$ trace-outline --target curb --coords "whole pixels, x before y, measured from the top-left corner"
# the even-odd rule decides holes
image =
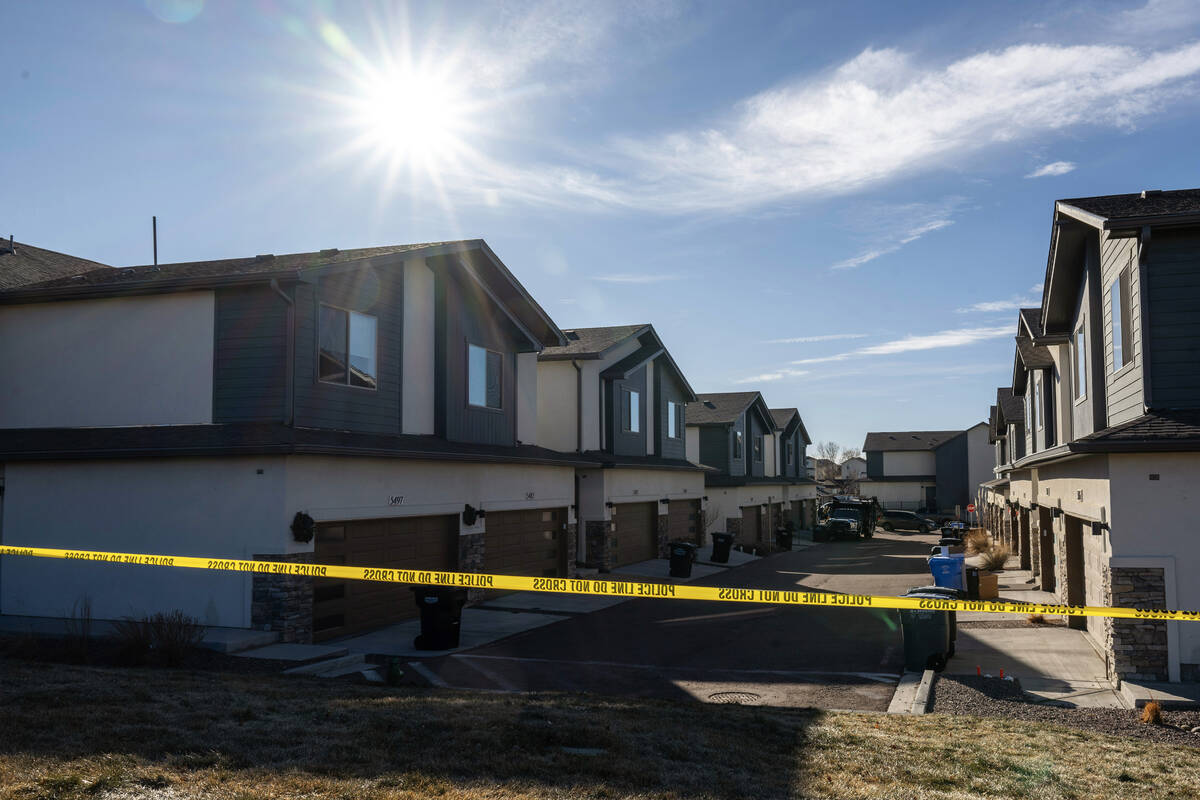
[[[906,671],[901,677],[887,711],[890,714],[898,714],[921,715],[927,713],[929,705],[932,685],[935,674],[933,670],[925,670],[924,672]]]

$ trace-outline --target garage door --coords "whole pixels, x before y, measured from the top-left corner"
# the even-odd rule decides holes
[[[791,518],[797,529],[805,529],[803,507],[803,501],[796,500],[791,502]]]
[[[561,577],[565,575],[564,525],[566,517],[565,509],[536,509],[504,512],[489,512],[486,517],[484,540],[484,572],[541,577]]]
[[[670,540],[682,540],[703,545],[703,534],[699,519],[700,500],[674,500],[669,502],[668,509],[669,520],[668,527],[668,532]]]
[[[657,502],[650,503],[622,504],[613,507],[613,518],[617,543],[615,561],[617,566],[658,558],[657,527]]]
[[[320,524],[316,530],[314,559],[316,563],[432,570],[453,570],[457,562],[457,516],[444,516],[366,520]],[[320,641],[394,623],[418,615],[412,593],[408,587],[372,582],[314,578],[313,595],[313,641]]]
[[[739,539],[744,543],[754,543],[759,541],[761,525],[760,524],[761,512],[759,506],[755,505],[753,506],[742,507],[742,531]]]

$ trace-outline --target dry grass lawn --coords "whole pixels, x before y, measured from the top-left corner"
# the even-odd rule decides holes
[[[746,798],[1109,798],[1196,797],[1200,792],[1200,751],[1006,720],[934,716],[912,718],[567,696],[452,693],[267,676],[59,666],[0,659],[0,798],[40,799],[221,797],[468,798]],[[601,755],[574,753],[563,748],[602,748]]]

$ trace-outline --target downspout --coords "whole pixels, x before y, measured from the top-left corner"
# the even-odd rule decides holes
[[[294,299],[282,290],[277,280],[273,278],[269,282],[270,289],[282,298],[287,303],[286,320],[287,335],[286,350],[284,424],[290,426],[294,424],[294,407],[295,309]]]
[[[582,452],[582,429],[583,425],[582,418],[582,369],[576,360],[572,359],[571,362],[577,373],[577,388],[576,392],[577,404],[576,412],[577,416],[577,452]]]

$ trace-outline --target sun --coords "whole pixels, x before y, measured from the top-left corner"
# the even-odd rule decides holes
[[[360,132],[365,144],[389,160],[433,171],[458,157],[464,149],[470,114],[468,104],[461,86],[448,76],[428,69],[409,67],[392,69],[371,75],[363,80],[353,107],[353,124]]]

